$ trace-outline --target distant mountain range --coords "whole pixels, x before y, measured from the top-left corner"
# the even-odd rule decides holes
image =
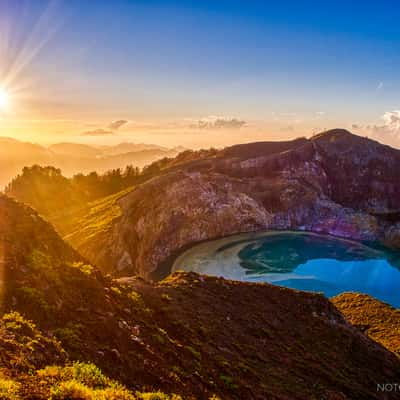
[[[182,147],[170,148],[149,144],[121,143],[114,146],[93,146],[75,143],[62,143],[54,144],[48,147],[4,137],[0,139],[0,187],[4,186],[16,175],[20,172],[23,167],[38,164],[43,166],[50,165],[61,169],[64,175],[69,176],[78,173],[87,173],[93,171],[101,173],[111,169],[122,168],[129,164],[139,167],[142,167],[164,157],[173,157],[185,149]]]

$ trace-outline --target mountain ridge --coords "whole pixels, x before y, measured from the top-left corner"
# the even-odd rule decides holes
[[[122,196],[117,202],[120,212],[119,217],[113,221],[106,238],[101,241],[101,247],[96,247],[94,236],[90,248],[80,246],[79,250],[94,263],[104,270],[110,265],[119,265],[118,274],[138,274],[149,278],[173,254],[192,243],[237,233],[273,229],[306,230],[359,240],[376,241],[395,248],[400,244],[400,221],[396,219],[400,209],[400,178],[396,173],[400,168],[400,151],[343,130],[336,130],[323,133],[310,139],[298,139],[292,142],[239,145],[219,151],[201,154],[196,158],[174,164],[174,159],[150,179]],[[71,245],[78,244],[72,240]]]

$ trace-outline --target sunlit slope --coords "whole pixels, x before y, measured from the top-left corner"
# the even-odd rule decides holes
[[[97,253],[108,250],[106,247],[112,235],[112,230],[115,223],[121,215],[122,211],[119,202],[124,196],[135,189],[131,187],[120,192],[89,203],[81,207],[63,210],[56,214],[48,216],[49,219],[54,225],[66,241],[69,243],[83,255],[93,259],[93,252]],[[113,269],[110,264],[110,273]],[[104,267],[104,272],[108,269]]]
[[[400,310],[394,308],[389,305],[367,295],[356,293],[344,293],[333,298],[332,301],[335,305],[343,314],[349,322],[356,326],[370,337],[380,343],[400,357]]]

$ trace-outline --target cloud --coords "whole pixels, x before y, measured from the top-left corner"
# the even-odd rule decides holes
[[[398,110],[394,110],[396,111],[385,112],[382,118],[384,121],[386,126],[387,126],[392,130],[396,130],[397,132],[400,128],[400,111]]]
[[[383,125],[369,125],[365,128],[373,134],[384,135],[389,135],[396,138],[400,138],[400,110],[394,110],[392,111],[388,111],[383,114],[381,118],[383,121]]]
[[[379,91],[383,89],[384,85],[384,84],[383,82],[379,82],[376,88],[377,91]]]
[[[86,136],[99,136],[110,135],[114,135],[114,133],[113,131],[100,128],[99,129],[91,130],[83,132],[81,135]]]
[[[83,132],[82,135],[87,136],[97,136],[114,135],[117,130],[128,123],[130,121],[126,120],[116,120],[112,122],[105,128],[99,128]]]
[[[190,127],[196,129],[218,130],[219,129],[239,129],[246,126],[247,122],[236,118],[213,117],[209,117],[198,121],[194,124],[191,124]]]
[[[117,130],[122,127],[122,126],[127,124],[130,121],[126,120],[117,120],[112,122],[108,125],[108,129],[113,130]]]
[[[359,129],[362,127],[360,125],[356,124],[352,124],[351,127],[353,129]]]

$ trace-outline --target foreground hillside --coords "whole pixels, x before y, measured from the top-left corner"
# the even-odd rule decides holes
[[[160,278],[168,273],[171,259],[184,247],[196,242],[242,232],[272,229],[303,230],[326,233],[358,240],[379,241],[393,248],[400,248],[400,151],[340,129],[322,133],[310,139],[299,139],[288,142],[269,142],[238,145],[220,151],[206,152],[187,162],[171,160],[150,179],[123,195],[114,197],[113,209],[118,210],[106,231],[93,229],[90,215],[54,219],[58,230],[66,235],[66,239],[86,257],[105,271],[121,275],[139,274],[144,277]],[[81,234],[68,229],[71,218],[82,226]]]
[[[161,391],[168,394],[175,393],[185,399],[298,399],[379,399],[375,384],[382,382],[397,382],[400,378],[400,359],[350,325],[328,300],[317,294],[299,292],[264,284],[249,284],[179,272],[155,285],[137,278],[110,279],[104,277],[68,245],[61,240],[52,228],[31,209],[3,196],[0,200],[1,285],[0,360],[0,393],[4,398],[101,399],[149,399],[142,392]],[[70,364],[78,360],[86,364]]]

